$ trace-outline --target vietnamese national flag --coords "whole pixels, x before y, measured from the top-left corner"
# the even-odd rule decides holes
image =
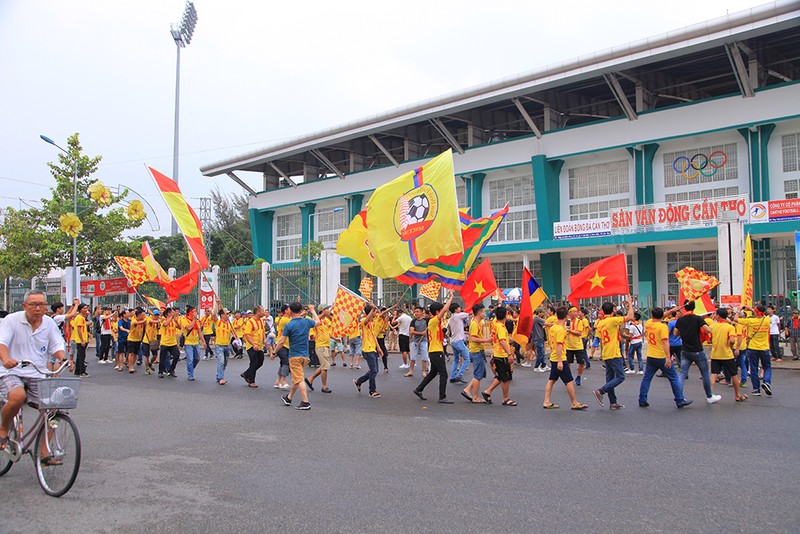
[[[470,273],[460,290],[460,294],[464,301],[464,311],[470,311],[472,306],[494,293],[497,289],[496,281],[488,258]]]
[[[626,256],[622,253],[617,255],[594,262],[589,265],[578,273],[570,277],[570,286],[571,292],[568,297],[569,301],[577,306],[578,299],[608,296],[625,295],[629,294],[627,266]]]
[[[548,297],[532,275],[527,267],[523,267],[522,293],[519,316],[515,332],[512,336],[513,340],[522,346],[526,345],[533,325],[533,315],[538,306]]]

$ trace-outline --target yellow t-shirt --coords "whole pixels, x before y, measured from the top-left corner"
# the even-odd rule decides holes
[[[328,347],[330,344],[330,331],[332,320],[330,317],[325,317],[320,319],[320,323],[316,328],[316,347]]]
[[[161,325],[160,329],[161,339],[160,345],[169,347],[177,345],[177,337],[178,329],[177,325],[180,320],[179,318],[175,318],[167,325]]]
[[[714,323],[714,321],[712,321],[710,317],[706,317],[704,320],[707,326],[712,327]],[[706,338],[704,342],[703,341],[703,345],[708,346],[712,346],[713,341],[711,340],[713,339]]]
[[[216,345],[221,346],[230,346],[232,326],[229,321],[220,319],[216,319],[215,322],[216,334],[215,339]]]
[[[663,345],[663,340],[669,340],[669,330],[667,325],[660,321],[655,321],[651,319],[645,323],[645,338],[648,344],[647,353],[647,358],[660,359],[666,359],[666,356]]]
[[[377,352],[377,338],[376,333],[378,325],[376,323],[374,318],[368,322],[366,318],[360,320],[362,332],[362,352],[369,353]]]
[[[749,346],[745,338],[742,348],[746,347],[752,350],[769,350],[769,336],[770,320],[766,315],[761,317],[756,317],[740,318],[739,323],[747,327],[747,332],[746,337],[750,337]]]
[[[372,320],[375,324],[375,333],[378,338],[385,338],[386,334],[388,330],[388,323],[382,315],[378,315]]]
[[[88,341],[88,334],[86,322],[85,317],[81,314],[79,314],[73,318],[70,323],[73,338],[77,344],[86,344]]]
[[[471,353],[475,353],[480,352],[484,350],[484,344],[472,341],[471,337],[474,336],[483,338],[484,320],[478,321],[473,319],[470,323],[468,331],[470,338],[468,344],[468,351]]]
[[[565,334],[564,350],[577,351],[581,351],[584,349],[581,335],[574,334],[562,327],[561,327]],[[582,324],[580,319],[576,319],[572,325],[571,330],[581,330]],[[550,360],[554,362],[558,360]],[[551,358],[555,356],[552,354]],[[555,327],[555,324],[551,329]]]
[[[428,323],[429,353],[438,352],[444,352],[443,344],[444,338],[439,317],[435,315],[430,318]]]
[[[241,317],[238,319],[234,319],[232,325],[233,330],[240,339],[244,334],[245,324],[246,320]]]
[[[265,326],[263,320],[254,317],[247,320],[244,330],[244,335],[251,335],[255,344],[263,348],[265,337]],[[254,346],[245,338],[245,348],[249,349]],[[280,330],[282,332],[283,328],[282,326]],[[288,318],[286,322],[288,324]]]
[[[557,363],[559,360],[558,349],[558,345],[562,345],[561,361],[566,361],[566,349],[565,347],[570,337],[576,339],[577,339],[580,344],[580,337],[569,334],[565,328],[558,324],[554,324],[550,329],[550,337],[552,340],[551,345],[553,349],[550,354],[550,361]]]
[[[111,322],[111,335],[113,340],[118,340],[118,335],[119,329],[118,322],[119,321],[115,320]]]
[[[490,325],[491,335],[493,342],[493,358],[508,358],[508,354],[500,343],[504,340],[508,343],[508,332],[504,322],[493,320]]]
[[[580,326],[576,329],[581,329],[581,339],[588,339],[590,330],[588,318],[583,317],[579,321]]]
[[[619,330],[625,321],[624,317],[617,316],[605,317],[602,321],[598,321],[597,330],[597,334],[601,342],[602,348],[602,360],[608,360],[621,357],[619,342]]]
[[[200,325],[202,328],[202,333],[205,335],[212,335],[214,332],[213,327],[214,329],[215,321],[212,315],[203,315],[199,320]]]
[[[739,348],[740,350],[744,349],[746,344],[747,328],[745,325],[738,323],[735,324],[736,334],[739,338],[739,345],[734,348]]]
[[[282,334],[284,327],[290,322],[291,318],[284,316],[279,316],[275,322],[275,326],[278,338],[280,338]],[[282,345],[288,349],[290,347],[290,343],[287,336],[286,343]]]
[[[736,331],[732,324],[725,322],[715,322],[710,325],[712,332],[712,343],[711,360],[729,360],[734,358],[733,352],[730,345],[730,339],[736,337]]]
[[[130,330],[128,336],[128,341],[133,342],[141,342],[143,338],[144,333],[145,323],[137,324],[135,317],[131,319],[131,325]]]
[[[195,345],[199,344],[199,325],[194,323],[199,323],[199,321],[193,320],[188,319],[187,317],[183,317],[180,321],[182,331],[185,338],[184,345]],[[191,332],[187,330],[193,325]]]
[[[145,337],[148,342],[157,340],[160,328],[160,320],[156,320],[152,315],[147,318],[147,322],[145,326]]]

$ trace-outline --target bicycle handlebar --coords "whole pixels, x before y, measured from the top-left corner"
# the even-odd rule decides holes
[[[40,369],[35,363],[29,360],[22,360],[18,363],[17,367],[22,368],[29,366],[31,366],[40,373],[49,376],[53,376],[57,375],[61,373],[65,367],[69,365],[69,360],[64,360],[61,365],[57,370],[51,371],[46,369],[44,370]]]

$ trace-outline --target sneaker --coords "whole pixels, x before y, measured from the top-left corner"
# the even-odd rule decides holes
[[[524,362],[519,365],[522,367],[529,368],[533,365],[527,362]]]
[[[542,368],[540,367],[535,367],[533,370],[538,373],[544,372]]]
[[[188,377],[188,381],[195,381],[195,378],[193,377]]]
[[[152,371],[149,367],[145,369],[145,374],[149,374],[148,375],[152,373]]]
[[[677,408],[683,408],[693,403],[693,401],[691,400],[685,400],[682,403],[677,405]]]
[[[629,369],[630,370],[625,370],[624,374],[633,374],[637,373],[633,370]]]
[[[419,391],[415,389],[414,388],[413,392],[418,398],[424,401],[426,398],[421,394],[423,393]]]
[[[288,390],[292,388],[291,387],[288,383],[280,386],[280,389],[284,390]]]
[[[761,396],[761,392],[758,390],[754,390],[751,392],[751,396],[755,396],[759,397]]]
[[[650,406],[648,402],[639,402],[639,407],[642,408],[646,408]]]
[[[281,399],[283,402],[285,406],[291,406],[291,399],[289,399],[288,395],[285,395],[281,397]]]
[[[164,376],[164,374],[160,372],[158,374],[158,378],[163,378]]]
[[[579,386],[581,385],[581,376],[577,376],[575,380],[576,385]]]
[[[764,381],[761,385],[761,386],[764,391],[768,396],[772,396],[772,389],[770,384],[765,382]]]
[[[719,395],[713,394],[712,396],[707,398],[707,400],[708,404],[712,404],[716,403],[720,401],[722,397]]]
[[[542,370],[544,372],[549,372],[551,371],[551,367],[543,367]]]
[[[361,386],[355,378],[353,381],[353,383],[356,389],[359,394],[361,393]]]
[[[602,392],[598,390],[594,390],[593,393],[597,401],[602,408],[604,405],[603,394]]]
[[[621,410],[625,408],[626,407],[622,404],[617,403],[613,403],[610,405],[610,409],[613,410]]]
[[[645,373],[641,370],[640,370],[635,374],[642,375]]]
[[[311,407],[310,403],[306,402],[301,402],[296,408],[296,410],[309,410],[312,408]]]
[[[90,377],[92,376],[87,373],[83,373],[78,376],[81,378],[92,378]]]

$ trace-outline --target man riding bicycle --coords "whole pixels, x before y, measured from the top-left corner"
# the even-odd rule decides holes
[[[8,433],[14,418],[27,400],[38,404],[39,400],[37,382],[44,376],[32,367],[18,367],[18,360],[29,360],[42,369],[47,369],[48,355],[52,354],[54,359],[60,362],[65,358],[64,341],[54,320],[46,314],[48,305],[45,293],[39,290],[30,290],[24,295],[23,310],[8,315],[0,324],[0,392],[7,399],[0,413],[2,417],[0,424],[0,452],[9,445]],[[52,458],[42,457],[42,465],[57,465],[60,461]]]

